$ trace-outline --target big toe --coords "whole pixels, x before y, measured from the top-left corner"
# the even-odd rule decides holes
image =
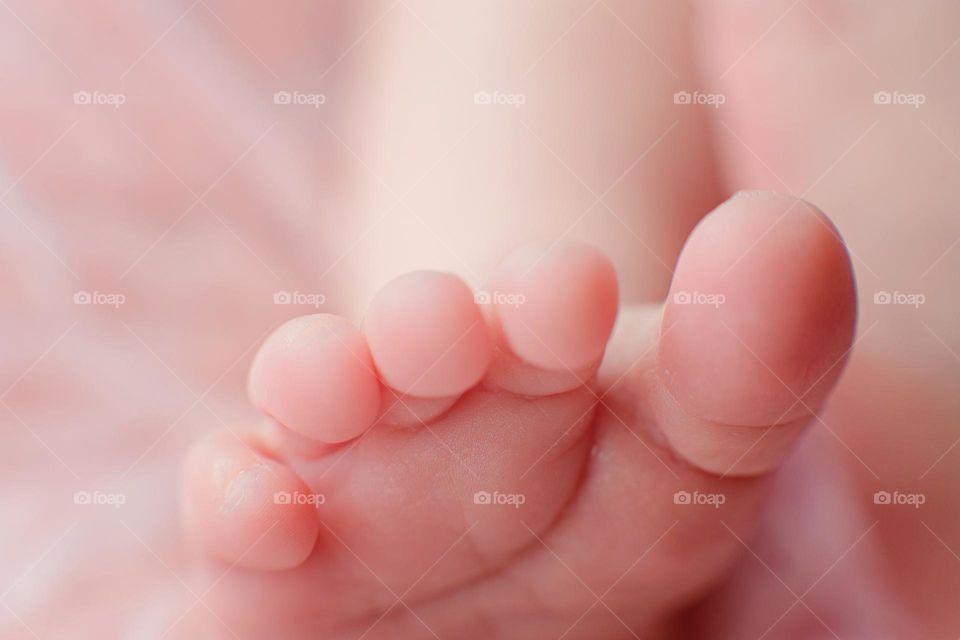
[[[673,445],[686,455],[706,455],[704,440],[717,444],[689,424],[695,422],[743,427],[786,425],[801,422],[820,407],[839,377],[855,331],[855,289],[850,263],[844,245],[830,221],[818,209],[800,199],[765,192],[741,194],[720,206],[694,230],[681,255],[663,315],[658,367],[659,376],[671,399],[690,420],[673,420]],[[793,440],[782,430],[784,445]],[[775,435],[767,443],[779,441]]]

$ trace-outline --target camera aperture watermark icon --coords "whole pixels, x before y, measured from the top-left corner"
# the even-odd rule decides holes
[[[719,493],[705,493],[698,491],[689,492],[681,490],[674,493],[673,498],[673,503],[677,505],[692,506],[709,506],[718,509],[726,502],[726,498],[725,494]]]
[[[922,93],[903,93],[895,90],[891,91],[880,90],[874,93],[872,102],[876,105],[907,106],[918,108],[926,103],[926,95]]]
[[[279,305],[313,306],[314,308],[318,308],[327,302],[324,294],[306,292],[281,290],[273,293],[273,303]]]
[[[320,493],[311,493],[295,491],[296,492],[284,491],[274,492],[273,499],[274,504],[283,505],[312,505],[317,506],[325,504],[326,498],[324,494]]]
[[[109,306],[117,308],[126,303],[126,296],[121,293],[115,293],[81,290],[74,293],[73,298],[73,303],[77,305],[86,305]]]
[[[898,491],[887,491],[881,490],[874,493],[873,500],[874,504],[878,505],[901,506],[910,506],[918,510],[926,501],[926,496],[922,493],[906,493]]]
[[[273,102],[275,105],[292,106],[308,106],[317,109],[326,103],[326,95],[322,93],[311,93],[298,91],[278,91],[273,94]]]
[[[114,108],[118,108],[126,102],[126,94],[117,92],[113,93],[98,91],[87,91],[78,91],[73,94],[73,104],[83,106],[109,106]]]
[[[474,293],[474,300],[477,305],[489,305],[494,304],[504,306],[512,306],[516,308],[522,305],[526,302],[526,297],[524,294],[482,290]]]
[[[518,493],[502,493],[498,491],[491,492],[482,490],[474,493],[473,499],[474,505],[491,506],[511,506],[518,509],[526,502],[526,498],[524,494]]]
[[[474,93],[473,100],[476,105],[510,106],[516,108],[523,106],[526,102],[526,95],[522,93],[510,93],[497,90],[493,91],[488,91],[482,90]]]
[[[78,491],[73,494],[73,503],[77,505],[88,506],[111,506],[118,509],[126,503],[126,495],[122,493],[111,493],[96,491]]]
[[[677,105],[699,105],[710,106],[717,109],[726,102],[726,98],[725,94],[719,93],[707,93],[696,91],[692,92],[686,91],[680,91],[673,94],[673,103]]]
[[[674,292],[673,297],[673,303],[679,305],[701,305],[712,306],[717,309],[726,302],[726,298],[724,294],[682,290]]]
[[[874,294],[873,301],[875,305],[894,305],[911,306],[917,309],[926,302],[926,298],[924,294],[920,293],[909,293],[897,291],[879,291]]]

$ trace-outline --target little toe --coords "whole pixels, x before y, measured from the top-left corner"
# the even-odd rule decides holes
[[[229,434],[218,434],[196,443],[187,456],[181,475],[181,505],[183,520],[190,540],[207,554],[240,567],[264,570],[280,570],[298,566],[309,556],[316,542],[319,526],[315,500],[303,480],[289,468],[259,454],[251,445]]]

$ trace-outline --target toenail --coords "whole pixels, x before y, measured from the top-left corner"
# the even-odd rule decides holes
[[[220,510],[225,513],[232,512],[250,499],[263,484],[261,480],[268,471],[267,467],[261,463],[250,468],[239,471],[234,477],[225,492],[225,496]]]

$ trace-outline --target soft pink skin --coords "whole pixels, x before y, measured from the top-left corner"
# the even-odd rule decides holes
[[[253,404],[291,430],[324,442],[335,443],[352,439],[367,429],[377,417],[380,403],[380,387],[365,339],[355,327],[343,318],[326,314],[317,314],[293,319],[281,326],[262,345],[251,368],[248,383],[248,391]]]
[[[566,242],[555,245],[531,245],[513,254],[493,280],[491,295],[497,295],[496,314],[502,334],[511,351],[529,363],[546,370],[573,371],[595,365],[601,357],[615,320],[618,306],[618,285],[613,265],[603,253],[588,245]]]
[[[699,418],[732,425],[755,426],[792,422],[818,408],[842,371],[855,326],[855,292],[849,257],[832,223],[809,203],[773,193],[745,193],[734,197],[705,218],[692,233],[680,257],[662,320],[664,335],[659,351],[659,374],[676,400],[691,414]],[[676,295],[723,295],[716,306],[701,296],[699,304],[677,304]]]
[[[192,539],[206,552],[229,563],[241,563],[246,567],[262,570],[279,570],[297,566],[305,560],[313,548],[319,527],[316,506],[307,500],[298,500],[292,496],[311,496],[309,487],[289,467],[264,458],[243,442],[229,434],[221,434],[207,439],[194,447],[185,461],[181,483],[184,524]],[[290,503],[283,503],[277,494],[291,497]]]
[[[404,394],[429,398],[455,396],[475,385],[485,373],[491,357],[492,342],[488,328],[469,288],[458,277],[447,273],[421,271],[403,275],[384,286],[372,301],[364,321],[364,329],[378,372],[388,386]]]
[[[488,334],[462,357],[440,360],[447,385],[427,388],[434,393],[463,393],[443,414],[418,424],[392,422],[388,412],[355,442],[333,450],[311,449],[299,441],[283,446],[283,430],[270,429],[260,464],[281,466],[283,474],[250,476],[253,484],[307,487],[327,498],[320,510],[319,541],[308,556],[300,556],[311,542],[308,512],[298,509],[284,535],[269,529],[269,521],[287,513],[261,501],[266,489],[249,487],[239,495],[221,490],[221,468],[248,468],[251,452],[228,440],[215,457],[194,453],[188,468],[185,511],[204,549],[227,520],[243,541],[216,553],[236,562],[238,575],[225,583],[219,602],[235,628],[299,638],[327,623],[335,637],[345,624],[348,636],[362,635],[371,623],[385,637],[417,637],[419,621],[387,617],[393,603],[380,581],[422,603],[419,614],[441,633],[463,631],[463,612],[476,614],[476,602],[502,613],[504,629],[517,636],[525,623],[559,637],[570,623],[545,615],[530,623],[521,592],[560,606],[571,601],[578,612],[589,605],[569,583],[571,570],[597,589],[618,585],[610,599],[636,629],[655,629],[656,619],[698,595],[723,572],[742,549],[727,527],[748,532],[756,521],[764,474],[774,468],[803,425],[775,427],[778,435],[767,438],[696,418],[686,395],[677,400],[659,383],[663,358],[656,358],[661,308],[644,306],[626,310],[607,350],[616,307],[616,279],[603,254],[583,245],[565,244],[539,261],[528,248],[506,261],[493,282],[513,285],[530,298],[499,320],[500,326],[536,328],[543,351],[525,339],[507,344],[516,365],[511,378],[525,393],[499,387],[495,376],[475,385],[489,358]],[[414,389],[442,346],[449,347],[480,315],[468,290],[451,275],[415,272],[388,284],[372,304],[367,327],[379,373]],[[714,213],[711,221],[744,241],[760,239],[762,229],[754,225],[781,196],[740,199]],[[825,270],[798,269],[792,282],[800,291],[815,292],[846,276],[847,264],[827,262]],[[823,250],[817,233],[801,222],[795,264],[816,263]],[[725,497],[724,510],[686,507],[672,499],[677,490],[695,490]],[[697,264],[716,264],[723,250],[694,237],[684,258]],[[741,374],[728,383],[707,359],[697,378],[727,385],[736,397],[747,396],[736,384],[751,386],[755,381]],[[556,378],[558,365],[576,367],[588,377],[561,392],[538,383]],[[814,336],[814,354],[849,338],[849,327],[842,323]],[[525,497],[521,506],[502,508],[475,502],[477,490]],[[262,596],[260,612],[238,611],[230,605],[253,589]],[[728,305],[746,315],[754,310],[757,299],[732,293]],[[607,618],[592,618],[581,632],[614,634]],[[768,339],[788,352],[797,332],[773,333]],[[645,570],[624,574],[623,558],[645,557]],[[269,531],[250,561],[237,549]],[[725,467],[747,448],[758,452],[728,475]],[[711,270],[681,276],[702,291]],[[294,570],[277,574],[257,573],[262,568],[291,567],[293,557],[304,560]],[[678,531],[646,557],[657,538],[676,525]],[[648,438],[650,430],[659,431],[675,451],[662,451],[662,438]],[[335,376],[337,362],[328,359],[315,362]],[[531,532],[565,561],[531,543]],[[759,275],[749,270],[730,279],[748,280]],[[596,378],[591,367],[606,352]],[[819,319],[805,316],[792,327]],[[701,361],[683,362],[692,371]],[[298,366],[298,358],[277,361]],[[230,495],[228,516],[222,505]],[[611,526],[596,527],[603,517]]]

